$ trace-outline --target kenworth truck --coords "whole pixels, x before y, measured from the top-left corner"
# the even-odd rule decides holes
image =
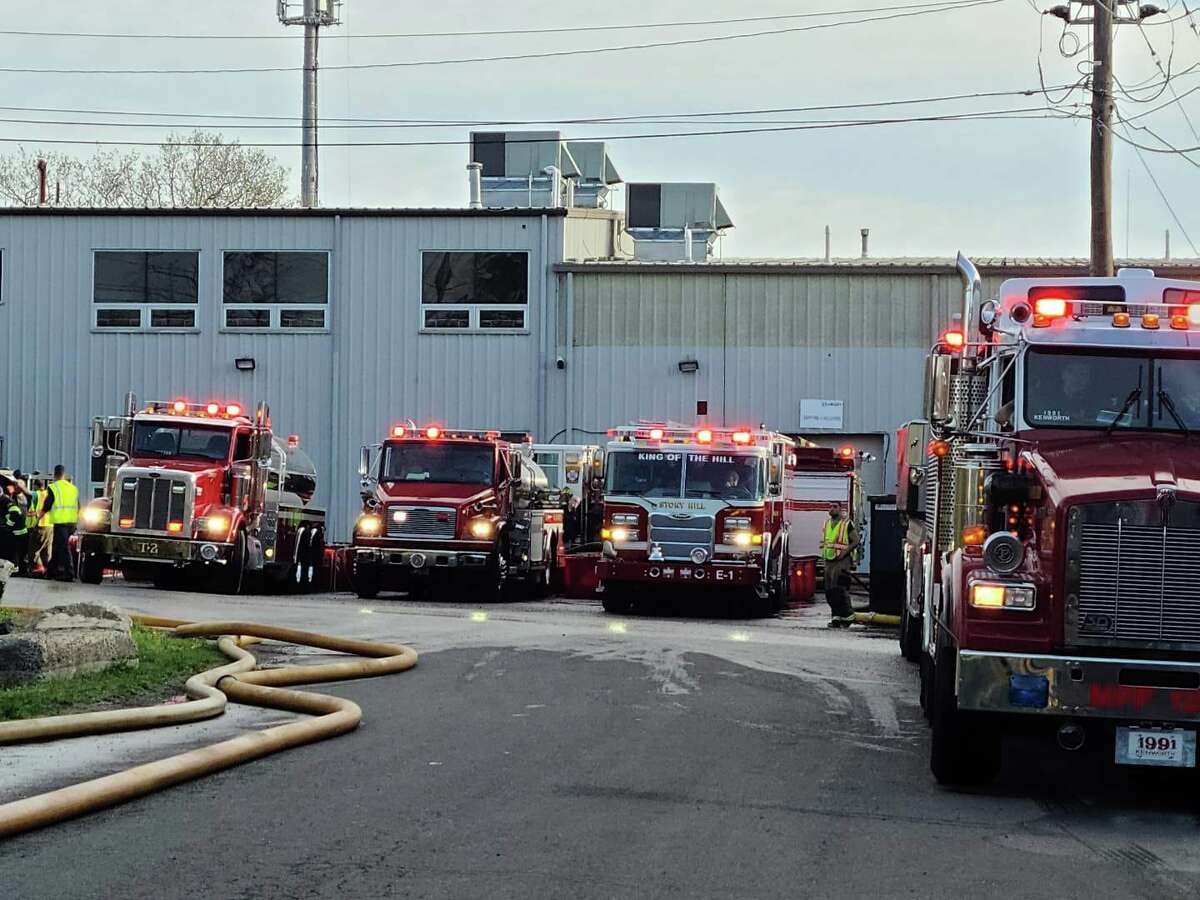
[[[1109,278],[1024,278],[1005,281],[994,299],[983,301],[975,266],[960,255],[957,266],[966,286],[960,327],[947,331],[927,359],[925,418],[900,429],[898,503],[908,516],[905,559],[908,578],[901,639],[902,652],[921,663],[922,702],[932,727],[931,771],[941,783],[987,781],[1000,766],[1002,735],[1019,724],[1054,735],[1066,751],[1094,745],[1118,764],[1193,768],[1200,709],[1200,445],[1193,433],[1200,429],[1200,284],[1159,278],[1147,270],[1124,270]]]
[[[544,596],[557,579],[561,561],[565,499],[560,492],[551,490],[541,469],[532,461],[528,443],[509,443],[496,431],[449,429],[433,424],[418,429],[412,422],[395,425],[381,444],[363,446],[360,462],[363,508],[355,524],[350,552],[353,588],[361,598],[373,598],[382,590],[398,590],[417,596],[437,582],[452,599],[497,600],[510,595],[519,587],[532,596]]]
[[[748,428],[724,429],[703,425],[693,428],[669,424],[644,423],[613,429],[605,452],[601,558],[597,570],[602,603],[606,612],[627,612],[645,590],[670,584],[729,591],[757,614],[769,614],[783,607],[789,595],[789,529],[784,507],[784,484],[795,463],[795,441],[779,433]]]
[[[293,435],[283,443],[273,435],[267,405],[261,403],[251,417],[240,404],[222,402],[152,401],[139,408],[133,394],[128,395],[125,415],[94,418],[92,425],[92,455],[105,460],[105,478],[101,496],[84,505],[78,522],[79,576],[84,583],[99,584],[106,568],[119,568],[128,580],[148,579],[163,587],[178,585],[186,578],[227,593],[240,593],[248,574],[262,572],[276,585],[301,592],[311,589],[323,564],[325,548],[325,512],[310,505],[317,486],[315,468]]]

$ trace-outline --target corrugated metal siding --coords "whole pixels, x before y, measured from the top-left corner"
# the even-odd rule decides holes
[[[566,220],[564,250],[564,260],[593,260],[606,258],[613,254],[615,230],[620,227],[620,223],[613,217],[596,214],[590,215],[569,214]]]
[[[269,400],[280,433],[297,433],[318,467],[321,480],[316,502],[330,509],[333,536],[344,539],[357,501],[357,456],[360,443],[378,440],[397,418],[449,420],[462,427],[538,428],[542,278],[562,241],[561,217],[379,217],[153,216],[0,216],[0,249],[3,253],[3,296],[0,305],[0,347],[6,376],[0,386],[0,425],[6,464],[31,470],[62,462],[85,489],[89,470],[89,425],[92,415],[118,413],[127,389],[143,399],[173,397]],[[522,335],[419,335],[420,253],[421,249],[517,249],[530,251],[530,332]],[[322,249],[331,251],[330,335],[221,334],[221,251],[229,249]],[[92,332],[92,249],[192,249],[200,251],[199,334],[115,334]],[[236,356],[254,356],[257,371],[243,374],[233,367]],[[543,227],[551,253],[543,260]]]

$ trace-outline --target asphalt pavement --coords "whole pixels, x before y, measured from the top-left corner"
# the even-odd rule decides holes
[[[360,601],[348,595],[227,598],[108,583],[97,588],[15,581],[5,602],[40,606],[95,596],[144,612],[199,619],[246,619],[408,643],[422,654],[417,669],[397,676],[331,685],[326,689],[362,705],[363,727],[347,736],[272,757],[0,844],[0,894],[6,897],[300,897],[948,897],[953,896],[1168,897],[1200,895],[1199,817],[1194,781],[1115,769],[1094,758],[1073,758],[1028,740],[1011,741],[999,783],[971,794],[938,788],[928,771],[928,734],[916,702],[916,673],[898,657],[891,631],[826,631],[822,606],[796,608],[772,620],[741,620],[709,610],[668,609],[618,619],[581,600],[476,606],[466,602]],[[285,714],[239,708],[222,719],[181,728],[0,750],[0,803],[288,718]],[[297,662],[318,656],[305,650],[287,652]]]

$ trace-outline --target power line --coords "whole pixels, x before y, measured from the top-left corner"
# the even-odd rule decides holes
[[[327,127],[346,129],[367,129],[469,127],[522,126],[552,124],[574,125],[585,124],[686,124],[686,119],[717,119],[733,116],[761,116],[889,107],[1015,96],[1031,97],[1040,92],[1036,87],[1018,90],[978,92],[937,96],[839,104],[705,111],[648,113],[619,116],[600,116],[527,120],[487,119],[425,119],[343,118],[323,117]],[[135,128],[220,127],[243,130],[294,129],[299,118],[291,116],[231,116],[181,113],[163,113],[0,106],[1,111],[96,115],[173,117],[182,119],[229,118],[267,120],[273,124],[210,124],[194,122],[154,122],[88,121],[11,118],[0,118],[0,124],[38,124],[60,126],[129,127]],[[771,124],[768,119],[759,124]],[[275,124],[278,120],[289,124]]]
[[[795,132],[813,130],[828,130],[882,125],[966,121],[1025,119],[1057,119],[1074,117],[1070,114],[1048,111],[1042,106],[1024,108],[895,118],[825,122],[757,128],[715,129],[700,131],[662,132],[608,135],[572,138],[579,141],[618,141]],[[185,147],[223,147],[231,144],[219,141],[148,141],[101,139],[65,139],[14,137],[0,137],[0,143],[51,145],[156,147],[172,144]],[[323,147],[359,148],[399,147],[467,146],[470,140],[324,142]],[[298,142],[244,142],[236,146],[262,148],[295,148],[302,145]],[[538,138],[508,140],[507,144],[538,143]]]
[[[558,50],[479,57],[467,57],[425,60],[410,60],[374,63],[338,64],[322,66],[322,70],[356,71],[467,64],[568,57],[669,47],[686,46],[746,39],[783,34],[807,32],[963,10],[1000,3],[1006,0],[966,0],[962,2],[947,2],[942,5],[871,17],[733,34],[592,48]],[[173,68],[119,69],[27,67],[0,66],[0,73],[19,74],[133,75],[196,74],[248,74],[301,71],[303,67],[281,66],[203,68]]]
[[[592,25],[430,32],[411,32],[339,34],[336,40],[393,39],[406,39],[579,33],[708,26],[802,19],[947,6],[949,0],[935,0],[931,2],[839,10],[731,18],[632,23],[626,24]],[[267,40],[298,41],[300,37],[287,34],[141,34],[90,32],[73,32],[0,29],[0,35],[14,36],[94,39],[213,40]]]
[[[1200,253],[1180,220],[1166,194],[1159,184],[1143,155],[1140,149],[1134,144],[1135,151],[1145,171],[1178,228],[1190,246],[1194,255],[1200,255]]]

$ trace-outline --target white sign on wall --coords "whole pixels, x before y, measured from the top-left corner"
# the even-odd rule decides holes
[[[823,429],[842,430],[844,418],[844,401],[840,400],[816,399],[801,399],[800,404],[800,430],[815,429]]]

